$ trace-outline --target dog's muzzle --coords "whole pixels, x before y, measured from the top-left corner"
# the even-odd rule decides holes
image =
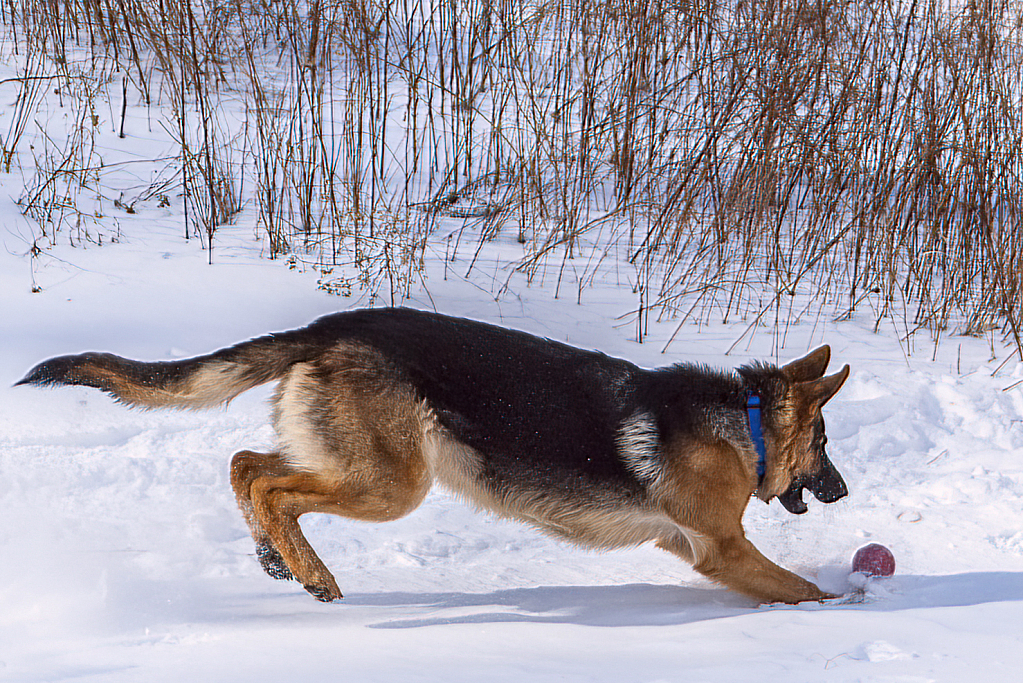
[[[842,477],[833,464],[827,457],[821,457],[822,464],[815,473],[803,475],[794,480],[787,491],[777,496],[779,500],[786,510],[793,514],[802,514],[807,512],[808,508],[802,497],[803,489],[809,489],[818,500],[824,503],[832,503],[848,495],[848,488]]]

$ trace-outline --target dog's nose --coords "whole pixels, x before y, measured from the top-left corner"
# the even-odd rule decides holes
[[[833,503],[848,495],[848,488],[841,475],[830,461],[825,457],[821,468],[809,487],[811,491],[818,500],[824,503]]]

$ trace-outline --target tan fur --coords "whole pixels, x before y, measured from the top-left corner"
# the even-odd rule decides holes
[[[755,493],[757,497],[766,502],[785,491],[794,473],[803,471],[811,465],[810,436],[805,426],[810,422],[805,411],[799,410],[790,393],[772,412],[772,425],[764,425],[764,437],[768,452],[772,454],[765,471],[764,479]]]
[[[245,450],[235,455],[232,467],[232,485],[257,545],[270,542],[295,577],[321,600],[341,597],[335,582],[302,534],[296,519],[307,512],[330,513],[365,521],[385,521],[403,516],[422,501],[433,479],[477,507],[530,524],[547,533],[587,547],[616,548],[666,538],[680,538],[679,547],[702,548],[698,533],[678,525],[657,506],[623,508],[604,504],[599,498],[584,503],[552,493],[506,491],[496,496],[481,484],[481,455],[453,438],[441,427],[425,404],[416,400],[410,388],[387,380],[381,360],[372,350],[350,346],[338,349],[315,363],[297,363],[280,384],[275,401],[275,418],[281,439],[282,454],[256,454]]]
[[[400,518],[418,506],[428,492],[431,478],[423,450],[425,431],[421,406],[410,387],[389,380],[381,365],[385,362],[373,350],[352,346],[335,348],[313,363],[297,363],[279,385],[274,412],[283,451],[280,455],[262,455],[244,451],[234,456],[232,483],[257,545],[269,541],[297,580],[323,601],[342,597],[332,576],[303,536],[297,521],[302,514],[313,512],[335,514],[359,520],[378,522]]]
[[[664,445],[663,465],[653,455],[658,447],[650,416],[636,414],[619,427],[619,447],[627,464],[651,486],[653,504],[642,506],[603,505],[598,493],[589,501],[572,500],[555,493],[506,490],[495,494],[482,484],[482,456],[452,437],[436,420],[427,404],[417,400],[411,388],[392,379],[385,362],[374,350],[351,345],[337,348],[313,362],[295,364],[280,384],[275,400],[275,416],[283,453],[264,455],[243,451],[234,457],[231,481],[257,544],[272,544],[293,576],[321,600],[342,596],[333,578],[304,537],[296,520],[307,512],[328,513],[365,521],[386,521],[403,516],[421,503],[434,479],[470,503],[501,516],[526,522],[547,533],[583,546],[610,549],[652,541],[690,563],[703,574],[759,601],[799,602],[830,597],[816,586],[767,560],[745,537],[741,522],[746,505],[758,487],[753,455],[748,447],[739,448],[725,440],[706,443],[691,438]],[[772,496],[785,488],[793,473],[808,465],[810,431],[805,427],[819,409],[817,394],[797,384],[775,416],[775,428],[766,435],[773,460],[763,486]]]
[[[828,377],[818,377],[812,380],[798,381],[792,384],[788,395],[776,413],[777,429],[766,431],[770,451],[776,454],[771,462],[757,496],[766,501],[783,492],[794,474],[805,471],[811,467],[813,455],[811,445],[812,433],[808,426],[819,417],[823,406],[840,388],[849,374],[849,366],[845,366],[840,372]],[[791,366],[786,366],[784,372]],[[823,367],[818,371],[823,373]]]
[[[299,345],[274,353],[270,336],[226,350],[216,357],[164,364],[140,364],[107,355],[88,354],[42,363],[26,381],[43,384],[82,382],[110,392],[123,402],[146,407],[202,408],[221,403],[258,384],[280,378],[274,401],[274,422],[281,441],[277,453],[238,452],[232,460],[231,483],[265,569],[276,578],[296,578],[318,599],[328,601],[342,597],[336,582],[303,535],[298,518],[312,511],[372,522],[398,519],[419,506],[435,481],[473,505],[585,547],[611,549],[651,542],[693,564],[697,571],[759,601],[792,603],[830,597],[816,586],[767,560],[745,537],[741,518],[753,494],[767,501],[784,493],[796,478],[814,468],[813,423],[848,375],[848,366],[833,376],[823,377],[831,352],[826,346],[780,369],[785,395],[775,396],[763,428],[768,455],[765,476],[758,485],[757,459],[745,414],[734,408],[706,405],[704,426],[664,442],[654,414],[641,410],[613,426],[618,460],[634,476],[642,494],[611,493],[599,484],[567,490],[522,480],[498,485],[486,478],[485,456],[453,437],[408,378],[373,347],[347,342],[312,349]]]
[[[371,354],[348,349],[314,370],[345,381],[330,382],[331,396],[325,398],[312,380],[313,366],[298,365],[282,383],[277,400],[277,417],[283,445],[292,450],[280,456],[243,452],[235,455],[232,482],[257,544],[271,541],[296,579],[322,600],[342,596],[333,578],[303,536],[296,519],[306,512],[330,513],[365,521],[386,521],[403,516],[421,502],[433,479],[474,505],[504,517],[524,521],[545,532],[583,546],[610,549],[652,541],[690,563],[701,573],[757,600],[795,602],[829,597],[813,584],[770,562],[746,539],[740,520],[758,482],[750,458],[723,441],[711,444],[682,441],[667,445],[668,463],[652,488],[656,504],[646,507],[601,506],[599,500],[588,503],[561,498],[554,491],[541,495],[510,491],[495,496],[480,483],[481,456],[451,437],[435,420],[427,407],[404,394],[402,387],[384,387],[369,371],[378,360]],[[798,427],[789,426],[776,438],[785,448],[802,449]],[[325,411],[326,436],[321,439],[306,413],[311,406]],[[795,459],[778,468],[799,465]]]
[[[163,388],[138,383],[117,370],[101,366],[86,364],[76,370],[73,375],[89,384],[107,387],[122,404],[154,409],[171,408],[190,410],[201,410],[221,405],[247,390],[257,386],[260,382],[246,381],[243,376],[244,367],[234,363],[213,360],[198,369],[186,379]]]
[[[664,538],[658,542],[659,547],[674,553],[691,563],[697,571],[737,591],[763,602],[798,602],[832,597],[804,579],[776,565],[766,558],[746,539],[741,522],[745,508],[756,486],[756,476],[745,459],[727,444],[696,444],[683,442],[670,445],[672,450],[687,456],[672,458],[660,497],[666,513],[682,528],[692,529],[699,543],[696,553],[691,545],[679,547],[676,539]]]

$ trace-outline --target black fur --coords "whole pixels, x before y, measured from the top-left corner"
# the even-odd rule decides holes
[[[99,386],[92,378],[81,375],[81,369],[87,365],[106,368],[117,372],[137,382],[153,386],[162,386],[180,380],[199,366],[198,360],[147,363],[128,360],[112,354],[90,352],[76,355],[63,356],[47,360],[33,368],[23,379],[17,382],[14,386],[25,385],[48,386],[67,385],[80,385],[91,386],[106,391],[111,389],[106,386]]]
[[[692,434],[707,431],[706,408],[710,405],[744,410],[748,382],[757,382],[766,400],[774,394],[777,370],[768,365],[743,368],[744,378],[685,363],[657,370],[644,370],[629,362],[493,325],[408,309],[374,309],[339,313],[321,318],[306,328],[277,336],[312,346],[329,346],[339,341],[357,341],[376,349],[417,387],[435,409],[442,424],[459,440],[487,455],[485,475],[495,491],[532,480],[538,489],[588,495],[595,491],[628,498],[644,495],[644,486],[618,457],[617,426],[640,410],[656,415],[658,432],[665,441],[677,433]]]
[[[376,350],[430,402],[443,426],[462,442],[486,454],[484,478],[495,492],[533,481],[536,490],[629,499],[645,496],[645,487],[618,457],[617,427],[639,411],[656,416],[659,437],[666,442],[678,434],[707,434],[707,406],[743,410],[749,389],[759,392],[765,405],[765,420],[770,420],[770,403],[783,386],[777,367],[757,363],[728,374],[697,365],[681,364],[654,370],[644,370],[626,361],[494,325],[410,309],[362,309],[324,316],[305,328],[263,336],[202,357],[180,361],[148,363],[131,361],[109,354],[90,353],[52,359],[37,366],[19,384],[43,385],[84,384],[114,393],[104,382],[82,374],[84,364],[113,369],[136,382],[153,388],[174,385],[207,361],[229,361],[241,364],[254,385],[283,375],[291,364],[311,360],[341,342],[358,342]]]

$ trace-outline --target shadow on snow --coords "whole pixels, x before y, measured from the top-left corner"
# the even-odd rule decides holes
[[[564,586],[511,589],[478,594],[460,593],[410,593],[400,592],[352,595],[344,600],[345,605],[366,608],[403,608],[403,617],[367,624],[373,628],[412,628],[437,625],[512,622],[537,623],[564,623],[593,626],[641,626],[678,625],[713,619],[780,610],[847,610],[886,611],[967,606],[994,602],[1023,601],[1023,573],[1005,572],[974,572],[941,576],[899,576],[889,579],[869,581],[863,597],[844,604],[819,604],[756,606],[745,598],[724,589],[640,584],[612,586]]]

